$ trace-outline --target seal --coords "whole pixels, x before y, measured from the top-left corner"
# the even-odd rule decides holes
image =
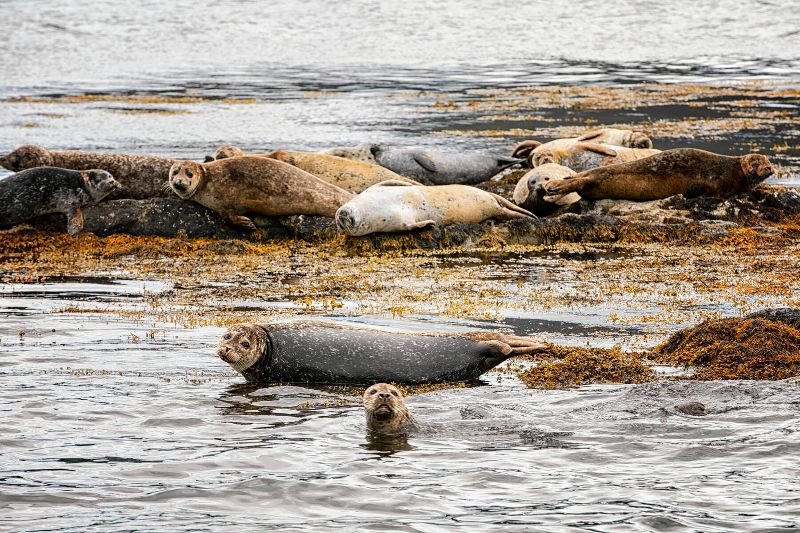
[[[322,153],[356,161],[359,161],[372,164],[378,164],[372,153],[371,149],[374,143],[362,143],[353,147],[336,147],[321,151]]]
[[[593,168],[635,160],[650,156],[660,152],[660,150],[631,148],[610,145],[593,142],[579,141],[575,139],[559,139],[536,147],[529,154],[530,165],[534,167],[549,163],[553,163],[568,167],[577,172],[582,172]]]
[[[532,214],[496,194],[465,185],[423,186],[396,181],[386,181],[373,186],[346,203],[335,213],[336,226],[347,235],[358,236],[379,232],[398,232],[422,228],[433,224],[478,223],[491,218],[506,220],[521,218],[533,218]]]
[[[506,168],[525,163],[524,159],[513,158],[476,153],[468,154],[453,152],[435,151],[418,148],[396,148],[381,144],[373,144],[369,149],[378,164],[396,173],[428,185],[475,184],[488,180]]]
[[[101,170],[91,170],[79,171],[49,167],[39,167],[19,172],[0,181],[0,224],[7,227],[21,223],[38,216],[53,213],[63,213],[67,218],[67,230],[70,235],[75,235],[83,229],[84,219],[82,207],[99,202],[121,186],[108,172]]]
[[[760,154],[749,154],[742,156],[725,156],[694,148],[679,148],[665,151],[643,159],[594,169],[564,179],[551,181],[544,185],[547,195],[561,195],[577,192],[582,198],[591,200],[610,199],[638,201],[648,201],[662,199],[681,194],[688,198],[707,196],[726,198],[751,189],[773,174],[774,170],[767,157]]]
[[[271,216],[306,214],[333,217],[337,209],[354,197],[351,193],[283,162],[261,157],[244,156],[205,163],[182,161],[175,163],[169,172],[169,185],[180,198],[194,201],[217,212],[230,224],[253,230],[255,226],[250,218],[243,215],[248,212]]]
[[[386,180],[396,180],[416,184],[416,182],[399,175],[379,165],[356,161],[321,153],[281,150],[262,154],[249,154],[255,156],[266,157],[287,163],[311,174],[327,182],[354,193],[360,193],[371,186]],[[241,149],[230,145],[225,145],[218,150],[215,156],[217,160],[223,159],[228,157],[245,155]]]
[[[567,167],[551,163],[547,163],[534,168],[521,177],[517,184],[513,193],[514,203],[537,216],[546,216],[562,212],[572,205],[580,201],[581,197],[576,193],[554,196],[547,196],[543,185],[552,180],[562,179],[576,175],[575,171]]]
[[[649,149],[653,147],[652,140],[642,132],[625,129],[607,128],[602,128],[588,131],[577,137],[558,139],[545,143],[533,140],[524,141],[518,144],[513,152],[512,157],[528,158],[536,148],[544,147],[540,150],[554,150],[559,151],[567,149],[574,143],[588,141],[630,148]]]
[[[218,356],[251,382],[265,383],[272,382],[365,385],[378,382],[419,383],[475,380],[482,374],[507,359],[516,355],[536,353],[547,349],[547,345],[532,337],[519,337],[493,332],[436,332],[412,331],[314,320],[259,324],[240,324],[229,327],[220,340],[217,351]]]
[[[166,187],[170,168],[176,160],[164,157],[106,153],[98,153],[82,151],[53,151],[34,145],[23,145],[0,159],[0,165],[9,170],[16,172],[28,169],[46,166],[82,171],[97,169],[104,170],[112,174],[121,187],[110,195],[107,199],[142,199],[171,196]]]
[[[409,412],[401,392],[393,385],[385,383],[376,383],[366,389],[363,395],[363,403],[365,410],[367,428],[372,434],[391,435],[407,434],[419,427]]]

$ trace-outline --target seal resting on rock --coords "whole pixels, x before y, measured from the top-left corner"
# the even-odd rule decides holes
[[[533,218],[532,214],[496,194],[469,186],[459,185],[435,186],[412,185],[396,181],[386,181],[371,187],[341,207],[335,214],[336,226],[349,236],[360,236],[372,233],[408,231],[433,224],[476,223],[492,218],[507,220],[519,218]]]
[[[305,214],[333,217],[337,209],[353,197],[351,193],[288,164],[268,158],[245,156],[204,163],[185,161],[176,162],[170,170],[169,185],[178,196],[186,200],[190,199],[217,212],[228,222],[234,225],[255,230],[254,222],[243,214],[250,212],[270,216]]]
[[[407,409],[402,393],[393,385],[385,383],[377,383],[367,388],[363,395],[363,403],[365,410],[367,428],[372,434],[393,435],[406,434],[418,427],[416,422]]]
[[[83,229],[84,219],[81,207],[101,201],[121,186],[108,172],[101,170],[89,170],[79,171],[49,167],[39,167],[19,172],[0,181],[0,225],[6,227],[18,224],[38,216],[53,213],[64,213],[67,218],[67,230],[70,235],[75,235]]]
[[[591,200],[612,199],[638,201],[648,201],[662,199],[681,194],[688,198],[707,196],[726,198],[751,189],[773,174],[774,170],[767,157],[760,154],[750,154],[742,156],[724,156],[693,148],[668,150],[640,160],[593,169],[564,179],[551,181],[544,185],[547,195],[561,195],[577,192],[582,198]]]
[[[13,172],[17,172],[28,169],[47,166],[81,171],[85,170],[102,169],[112,174],[121,187],[110,195],[108,199],[119,199],[123,198],[140,199],[171,196],[165,188],[171,167],[176,160],[163,157],[105,153],[98,153],[82,151],[53,151],[34,145],[22,145],[0,160],[0,165]]]
[[[531,166],[535,167],[549,163],[553,163],[568,167],[577,172],[582,172],[593,168],[635,160],[650,156],[660,152],[660,150],[631,148],[594,142],[580,141],[576,139],[559,139],[539,146],[529,152],[528,156]]]
[[[545,150],[551,149],[562,150],[570,144],[587,141],[613,145],[630,148],[647,149],[652,149],[653,144],[650,138],[642,132],[625,129],[607,128],[603,128],[588,131],[577,137],[558,139],[545,143],[533,140],[524,141],[518,144],[513,152],[512,157],[528,158],[533,151],[538,148]]]
[[[219,341],[217,354],[250,382],[277,382],[363,385],[379,382],[418,383],[458,381],[471,381],[510,357],[544,351],[548,346],[536,339],[483,331],[461,332],[437,332],[411,331],[323,321],[295,321],[282,323],[242,324],[230,326]]]
[[[287,163],[303,170],[327,182],[354,193],[360,193],[371,186],[386,180],[396,180],[416,184],[416,182],[399,175],[379,165],[356,161],[327,154],[310,152],[280,150],[262,154],[249,154],[256,156],[270,158]],[[230,145],[225,145],[218,150],[215,156],[216,160],[245,155],[241,149]]]
[[[576,193],[547,197],[544,186],[547,182],[576,175],[576,172],[567,167],[551,163],[546,163],[531,170],[521,177],[517,184],[513,193],[513,199],[516,204],[538,216],[548,216],[580,201],[581,197]]]
[[[357,161],[374,164],[378,164],[371,150],[374,143],[362,143],[353,147],[336,147],[321,151],[322,153]]]

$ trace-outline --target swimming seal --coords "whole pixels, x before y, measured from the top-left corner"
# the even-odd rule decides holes
[[[245,156],[204,163],[182,161],[175,163],[169,172],[169,185],[178,196],[186,200],[190,199],[217,212],[228,222],[234,225],[255,230],[254,222],[244,214],[249,212],[270,216],[305,214],[333,217],[337,209],[353,197],[351,193],[324,181],[310,174],[283,162],[261,157]]]
[[[524,159],[506,157],[475,153],[465,153],[438,151],[418,148],[396,148],[381,144],[373,144],[369,149],[378,164],[396,173],[428,185],[475,184],[486,181],[505,169],[515,165],[526,163]]]
[[[418,427],[416,422],[407,409],[402,393],[393,385],[385,383],[376,383],[366,389],[363,395],[363,403],[365,410],[367,428],[372,434],[391,435],[407,434]]]
[[[321,153],[280,150],[262,154],[249,154],[255,156],[266,157],[287,163],[311,174],[327,182],[354,193],[359,193],[371,186],[386,180],[396,180],[416,184],[417,182],[399,175],[379,165],[356,161]],[[233,156],[241,156],[246,154],[240,149],[230,145],[225,145],[218,150],[216,154],[217,160]]]
[[[64,213],[67,218],[67,230],[70,235],[75,235],[83,229],[84,219],[81,207],[99,202],[121,186],[108,172],[101,170],[76,171],[51,167],[39,167],[19,172],[0,181],[0,226],[8,227],[21,223],[38,216],[51,213]]]
[[[576,139],[559,139],[536,147],[530,152],[529,159],[531,166],[535,167],[549,163],[553,163],[568,167],[577,172],[582,172],[593,168],[635,160],[659,153],[660,150],[631,148],[598,143],[594,142],[580,141]]]
[[[28,169],[47,166],[81,171],[97,169],[104,170],[112,174],[121,187],[110,195],[107,199],[143,199],[159,197],[168,197],[172,194],[165,188],[168,178],[170,168],[176,160],[164,157],[106,153],[98,153],[82,151],[53,151],[34,145],[23,145],[0,159],[0,165],[13,172],[17,172]]]
[[[726,198],[751,189],[773,174],[774,170],[767,157],[760,154],[750,154],[742,156],[724,156],[693,148],[668,150],[640,160],[593,169],[564,179],[551,181],[544,185],[547,195],[560,195],[576,192],[583,198],[591,200],[614,199],[637,201],[648,201],[662,199],[681,194],[688,198],[707,196]]]
[[[432,186],[414,185],[396,181],[385,181],[369,188],[339,208],[335,215],[336,226],[349,236],[360,236],[372,233],[406,231],[422,228],[432,224],[477,223],[492,218],[507,220],[519,218],[533,218],[532,214],[497,195],[471,186],[459,185]]]
[[[251,382],[273,382],[365,385],[378,382],[418,383],[475,380],[482,374],[510,357],[543,351],[548,346],[533,338],[512,336],[494,332],[421,332],[321,321],[295,321],[283,323],[241,324],[229,327],[220,340],[216,354]]]
[[[551,163],[547,163],[532,169],[520,178],[513,193],[514,203],[537,216],[547,216],[562,211],[581,200],[580,196],[576,193],[554,196],[547,196],[543,185],[550,181],[573,176],[577,173],[566,167]]]

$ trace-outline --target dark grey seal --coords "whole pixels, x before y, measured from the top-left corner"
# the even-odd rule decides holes
[[[490,332],[417,332],[322,321],[296,321],[270,324],[241,324],[230,327],[223,335],[219,343],[217,354],[250,382],[266,383],[271,382],[361,385],[383,382],[419,383],[475,380],[482,374],[512,356],[547,350],[547,345],[529,337],[519,337]]]
[[[503,170],[512,166],[526,163],[524,159],[476,153],[467,153],[436,151],[419,148],[408,148],[392,147],[381,144],[370,145],[370,151],[378,164],[396,173],[428,185],[477,184],[488,180]]]
[[[64,213],[67,217],[67,230],[70,235],[75,235],[83,229],[83,214],[81,207],[99,202],[121,186],[108,172],[101,170],[89,170],[79,171],[48,167],[40,167],[17,173],[0,181],[0,226],[7,227],[21,223],[38,216],[53,213]]]

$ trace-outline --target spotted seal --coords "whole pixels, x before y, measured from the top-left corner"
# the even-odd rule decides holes
[[[389,435],[395,435],[406,434],[418,428],[418,424],[408,411],[402,392],[393,385],[385,383],[377,383],[367,387],[362,398],[365,411],[367,428],[372,434]]]
[[[551,163],[547,163],[532,169],[520,178],[513,193],[513,199],[516,204],[537,216],[546,216],[563,211],[570,206],[580,201],[581,197],[576,193],[554,196],[546,196],[544,184],[550,181],[576,175],[575,171],[563,166]]]
[[[594,169],[564,179],[550,181],[544,185],[547,195],[561,195],[577,192],[582,198],[591,200],[612,199],[639,201],[648,201],[662,199],[681,194],[688,198],[707,196],[726,198],[751,189],[773,174],[774,170],[767,157],[760,154],[749,154],[742,156],[725,156],[698,149],[680,148],[665,151],[643,159]]]
[[[521,337],[486,331],[456,332],[411,331],[315,320],[304,320],[280,323],[242,324],[229,327],[218,343],[217,355],[251,382],[284,382],[364,385],[379,382],[416,383],[462,381],[471,381],[510,357],[544,351],[548,346],[531,337]]]
[[[547,143],[531,140],[521,142],[515,148],[512,157],[528,158],[534,150],[554,150],[558,151],[568,149],[571,145],[581,142],[590,142],[606,144],[630,148],[647,149],[653,149],[652,140],[643,132],[625,129],[607,128],[602,128],[588,131],[576,137],[556,139]]]
[[[333,217],[337,209],[354,197],[351,193],[324,181],[302,170],[277,160],[261,157],[245,156],[204,163],[182,161],[175,163],[169,172],[169,185],[176,194],[183,199],[190,199],[217,212],[230,224],[254,230],[256,225],[244,214],[249,212],[270,216],[305,214]]]
[[[408,231],[425,227],[434,224],[445,225],[457,223],[478,223],[491,218],[506,220],[521,218],[533,218],[532,214],[496,194],[469,186],[459,185],[434,186],[412,185],[403,182],[387,181],[371,187],[345,204],[336,212],[335,219],[338,228],[349,236],[363,236],[371,233]]]
[[[659,153],[659,150],[649,149],[630,148],[593,142],[581,141],[574,139],[559,139],[540,146],[531,151],[528,156],[531,166],[535,167],[549,163],[553,163],[568,167],[577,172],[582,172],[593,168],[635,160]]]
[[[21,223],[38,216],[53,213],[64,213],[67,218],[67,230],[70,235],[75,235],[83,229],[84,220],[82,207],[99,202],[121,186],[108,172],[101,170],[89,170],[79,171],[49,167],[38,167],[19,172],[0,181],[0,225],[7,227]]]
[[[33,145],[24,145],[17,148],[9,154],[0,158],[0,165],[13,172],[40,167],[55,167],[80,171],[98,169],[108,171],[120,185],[119,189],[110,194],[107,199],[143,199],[161,197],[168,197],[172,194],[165,188],[168,178],[169,170],[176,160],[164,157],[78,151],[56,151]]]

